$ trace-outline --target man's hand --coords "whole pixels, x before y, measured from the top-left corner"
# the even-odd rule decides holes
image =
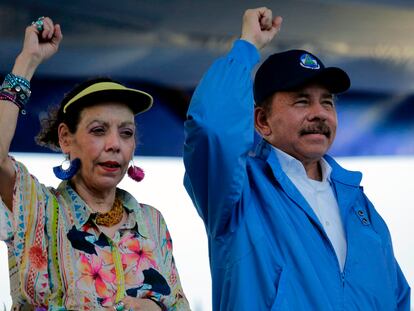
[[[243,17],[242,32],[241,39],[245,40],[255,45],[257,49],[261,49],[268,44],[279,31],[282,23],[282,17],[278,16],[274,18],[272,16],[272,11],[264,6],[260,8],[246,10]]]

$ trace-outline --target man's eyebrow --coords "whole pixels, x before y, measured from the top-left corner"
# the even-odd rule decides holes
[[[325,98],[330,98],[334,99],[335,95],[332,93],[331,93],[327,92],[329,93],[325,93],[321,96]]]

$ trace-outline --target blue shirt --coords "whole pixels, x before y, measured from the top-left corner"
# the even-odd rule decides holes
[[[332,168],[330,179],[338,204],[348,246],[345,265],[342,273],[333,247],[318,218],[304,197],[283,171],[272,147],[263,140],[254,152],[252,151],[254,139],[253,102],[251,73],[259,58],[256,48],[247,42],[238,40],[227,56],[216,61],[205,75],[194,93],[185,124],[184,162],[186,170],[184,185],[205,225],[208,237],[213,289],[213,310],[245,311],[276,310],[384,310],[409,310],[410,300],[410,289],[394,257],[390,235],[386,225],[364,194],[360,184],[362,174],[345,170],[328,156],[323,157]]]

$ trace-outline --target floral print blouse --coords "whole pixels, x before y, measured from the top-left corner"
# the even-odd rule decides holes
[[[113,238],[106,237],[94,222],[96,215],[77,194],[68,182],[62,182],[57,189],[47,188],[28,172],[24,165],[15,161],[16,177],[12,214],[0,199],[0,238],[8,245],[11,292],[14,310],[37,307],[42,307],[49,310],[100,310],[117,302],[126,296],[154,299],[165,306],[167,310],[190,310],[189,306],[182,289],[172,253],[172,242],[165,222],[159,211],[148,205],[140,204],[126,191],[117,188],[117,195],[122,201],[128,215],[126,223],[119,229]]]

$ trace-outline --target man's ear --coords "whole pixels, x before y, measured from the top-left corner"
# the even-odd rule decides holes
[[[64,154],[70,154],[70,151],[72,143],[72,135],[69,130],[68,126],[64,123],[60,123],[58,127],[58,131],[59,143],[61,149]]]
[[[264,108],[256,106],[255,108],[254,115],[255,129],[264,137],[268,136],[272,134],[271,128],[268,123],[267,114]]]

